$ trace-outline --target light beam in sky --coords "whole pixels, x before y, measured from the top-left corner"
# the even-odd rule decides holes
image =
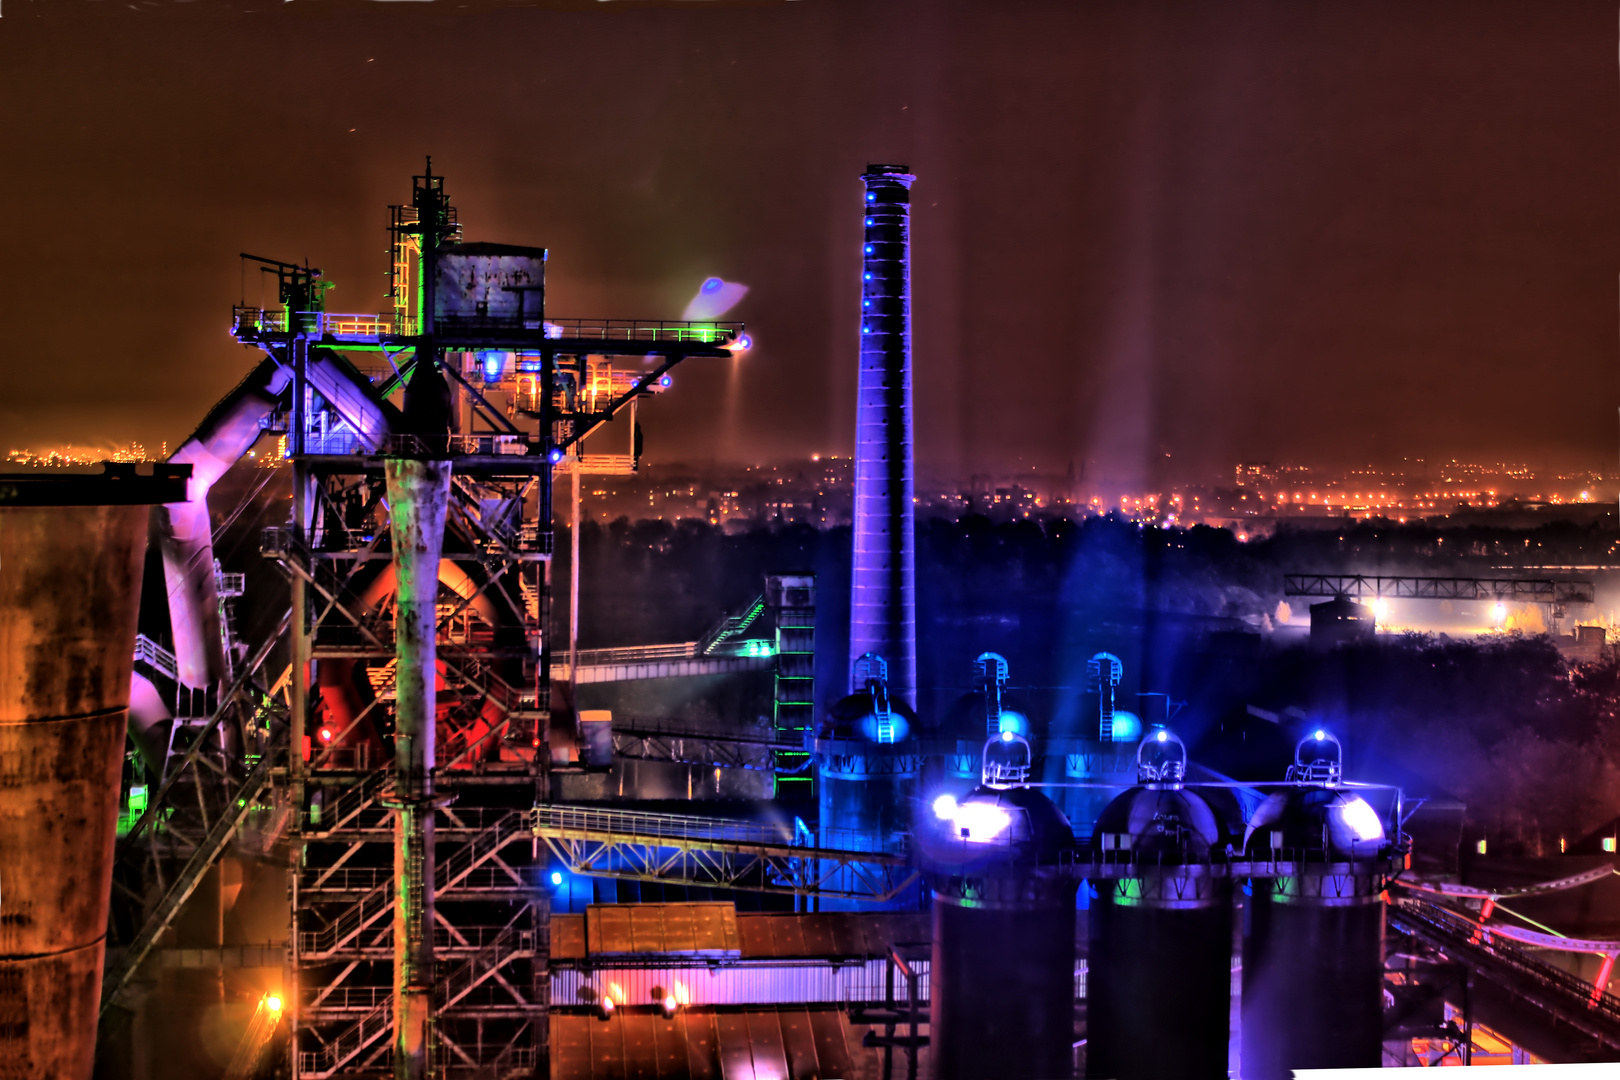
[[[748,292],[748,286],[738,283],[725,281],[718,277],[709,277],[702,284],[699,290],[686,307],[683,318],[690,321],[706,321],[720,318],[734,307]]]

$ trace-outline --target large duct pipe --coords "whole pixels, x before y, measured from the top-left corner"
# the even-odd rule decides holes
[[[252,447],[262,432],[262,422],[285,405],[293,372],[268,357],[212,409],[189,438],[168,458],[171,464],[190,464],[193,470],[185,501],[166,505],[158,514],[158,539],[163,560],[174,647],[181,683],[190,687],[212,686],[228,677],[212,548],[212,525],[207,500],[212,486]],[[378,395],[365,376],[331,350],[316,349],[306,366],[310,387],[355,431],[358,450],[372,453],[381,447],[391,424],[391,408]]]
[[[415,1080],[428,1076],[433,977],[434,783],[436,720],[436,615],[443,537],[452,469],[448,460],[386,459],[385,476],[391,518],[396,585],[396,717],[393,803],[396,813],[394,940],[394,1074],[402,1080]]]
[[[915,584],[911,367],[911,323],[909,293],[909,187],[915,178],[901,165],[870,165],[862,178],[865,185],[861,334],[856,433],[850,659],[852,672],[859,657],[871,653],[887,662],[890,696],[916,708]]]
[[[33,1080],[89,1080],[93,1065],[122,764],[149,505],[184,496],[184,472],[139,478],[131,466],[100,477],[56,476],[0,477],[0,904],[0,1075]]]
[[[260,420],[273,412],[292,377],[289,371],[268,357],[208,413],[194,433],[168,458],[170,464],[190,464],[193,473],[184,501],[165,505],[158,512],[158,540],[164,568],[174,649],[181,683],[191,688],[216,684],[227,676],[212,546],[212,529],[207,500],[212,485],[253,445],[261,433]]]

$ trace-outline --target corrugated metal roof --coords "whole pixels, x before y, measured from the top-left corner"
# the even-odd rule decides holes
[[[786,1006],[740,1010],[683,1009],[671,1020],[654,1011],[623,1010],[605,1022],[591,1014],[554,1012],[551,1018],[551,1040],[554,1080],[620,1080],[631,1076],[653,1080],[803,1080],[854,1075],[858,1071],[855,1058],[866,1056],[856,1041],[852,1047],[845,1021],[838,1010]]]
[[[585,956],[635,955],[688,955],[735,958],[739,956],[739,942],[735,909],[730,902],[693,902],[689,903],[589,905],[583,917]],[[554,935],[559,921],[569,916],[558,916],[553,919]],[[554,948],[553,955],[562,955]]]

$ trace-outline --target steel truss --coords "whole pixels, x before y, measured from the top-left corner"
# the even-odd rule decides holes
[[[612,731],[613,754],[621,758],[759,771],[792,772],[805,767],[802,740],[785,740],[773,733],[754,736],[699,731],[653,721],[614,722]],[[786,768],[778,757],[785,754],[794,759]]]
[[[1565,579],[1490,579],[1463,577],[1375,576],[1319,574],[1287,574],[1284,578],[1284,595],[1310,597],[1380,597],[1392,599],[1472,600],[1496,600],[1550,604],[1592,603],[1596,597],[1592,581]]]
[[[267,424],[282,433],[294,478],[290,523],[265,532],[260,549],[284,570],[290,586],[290,675],[286,678],[285,769],[277,775],[289,798],[292,920],[288,963],[292,1077],[378,1076],[392,1071],[395,835],[390,758],[395,653],[390,518],[382,467],[390,455],[449,458],[452,476],[437,611],[437,754],[433,860],[435,962],[429,1058],[435,1077],[543,1076],[548,1058],[548,896],[537,884],[541,851],[532,808],[550,798],[552,489],[554,469],[596,472],[583,440],[668,384],[667,371],[689,356],[729,357],[741,325],[548,319],[537,311],[514,320],[433,318],[417,260],[459,234],[438,176],[417,177],[416,204],[393,211],[392,314],[340,316],[324,311],[318,272],[300,268],[283,282],[283,311],[237,308],[233,333],[291,373],[290,409]],[[388,403],[426,361],[438,364],[451,388],[454,434],[424,439],[356,421],[356,408],[374,418],[396,415]],[[308,375],[317,361],[355,372],[371,403],[326,400]],[[608,454],[601,471],[628,472],[635,460]]]
[[[774,826],[690,816],[619,811],[576,806],[536,806],[532,830],[575,874],[807,896],[888,901],[921,880],[907,849],[857,850],[858,837],[824,837],[830,846],[794,843],[802,836]],[[831,846],[841,839],[851,841],[850,848]]]

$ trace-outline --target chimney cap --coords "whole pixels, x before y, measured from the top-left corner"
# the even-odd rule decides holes
[[[894,176],[910,176],[909,166],[902,164],[887,164],[876,163],[868,165],[863,177]]]

